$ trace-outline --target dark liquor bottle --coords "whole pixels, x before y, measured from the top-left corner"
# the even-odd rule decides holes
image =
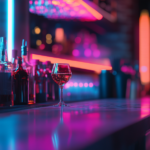
[[[47,90],[47,95],[48,101],[55,100],[55,86],[57,86],[59,85],[55,85],[54,81],[53,80],[51,75],[52,65],[50,61],[47,61],[45,62],[46,66],[46,70],[47,80],[48,84],[47,82],[48,86],[47,88],[48,92]]]
[[[24,45],[24,38],[22,41],[21,52],[22,62],[23,70],[24,68],[27,72],[29,77],[29,86],[28,91],[29,89],[28,95],[29,93],[29,98],[30,104],[33,103],[35,103],[36,99],[35,91],[35,87],[36,85],[33,73],[34,73],[33,68],[33,66],[29,63],[28,58],[28,53],[27,40]]]
[[[14,76],[14,72],[17,70],[18,66],[18,57],[17,59],[18,55],[18,51],[17,50],[13,50],[12,53],[12,64],[13,70],[13,74]],[[16,99],[16,93],[14,85],[14,79],[13,82],[13,89],[14,99]]]
[[[48,101],[47,100],[47,94],[46,89],[45,85],[46,87],[45,80],[45,75],[42,62],[41,62],[38,60],[36,60],[35,70],[35,74],[36,88],[36,103],[40,103]]]
[[[12,63],[8,62],[7,57],[8,59],[7,54],[6,43],[6,39],[4,37],[0,37],[0,106],[13,106],[13,88],[12,90],[13,82],[12,65]]]
[[[27,73],[26,70],[23,69],[22,62],[22,58],[20,57],[18,57],[18,68],[14,73],[14,80],[15,94],[16,96],[14,100],[14,104],[17,105],[23,105],[21,104],[27,105],[28,103],[28,86],[29,78]]]

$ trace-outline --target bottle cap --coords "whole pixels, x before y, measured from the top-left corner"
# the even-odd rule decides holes
[[[22,64],[22,57],[18,57],[18,64]]]
[[[17,59],[18,54],[18,50],[12,50],[12,58]]]

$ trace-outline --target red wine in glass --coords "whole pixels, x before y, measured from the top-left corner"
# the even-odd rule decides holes
[[[72,75],[72,74],[69,64],[57,63],[56,62],[53,66],[51,74],[54,81],[59,85],[60,89],[60,100],[57,106],[65,106],[67,105],[63,102],[62,97],[63,99],[63,86],[66,85],[64,84],[68,82]]]
[[[61,86],[68,82],[72,75],[73,74],[68,73],[70,74],[66,73],[60,73],[56,74],[52,74],[52,77],[55,82],[59,85]]]

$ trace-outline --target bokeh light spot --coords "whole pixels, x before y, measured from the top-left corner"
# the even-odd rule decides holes
[[[91,81],[89,84],[89,87],[93,87],[93,83]]]
[[[39,27],[35,27],[34,31],[36,35],[37,34],[40,34],[41,33],[41,29]]]
[[[39,46],[43,43],[42,42],[41,40],[37,40],[36,43],[37,46]]]
[[[84,52],[84,54],[86,57],[90,57],[91,55],[91,50],[90,49],[86,49]]]
[[[83,87],[83,83],[80,82],[79,85],[79,87]]]
[[[142,66],[141,68],[141,72],[146,72],[147,71],[147,67],[146,66]]]
[[[78,83],[76,81],[74,84],[74,87],[77,87],[78,85]]]
[[[46,40],[47,45],[48,44],[51,44],[52,42],[52,40]]]
[[[46,49],[45,48],[45,45],[43,44],[42,44],[38,47],[42,50]]]
[[[84,83],[84,87],[88,87],[88,83]]]
[[[75,39],[75,43],[79,44],[81,42],[81,38],[80,37],[76,37]]]
[[[50,34],[46,34],[46,40],[51,40],[52,39],[52,35]]]
[[[74,85],[73,82],[70,82],[70,87],[72,87]]]
[[[77,56],[76,57],[80,55],[80,54],[79,50],[76,49],[72,51],[73,56]]]

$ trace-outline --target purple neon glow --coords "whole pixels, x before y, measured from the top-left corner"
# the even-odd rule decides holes
[[[84,87],[88,87],[88,83],[84,83]]]
[[[84,52],[84,54],[86,57],[90,57],[92,53],[90,49],[86,49]]]
[[[46,18],[57,19],[62,19],[66,18],[71,19],[78,19],[86,21],[94,21],[98,19],[96,18],[95,18],[87,8],[80,3],[80,1],[72,0],[73,1],[67,0],[34,0],[30,0],[29,3],[29,10],[32,14],[33,13],[45,16]],[[100,20],[99,18],[98,20]]]
[[[83,83],[80,82],[79,85],[79,87],[83,87]]]
[[[91,81],[89,84],[89,87],[93,87],[93,83]]]
[[[75,56],[76,57],[80,55],[80,54],[79,50],[75,49],[72,51],[73,56]]]

